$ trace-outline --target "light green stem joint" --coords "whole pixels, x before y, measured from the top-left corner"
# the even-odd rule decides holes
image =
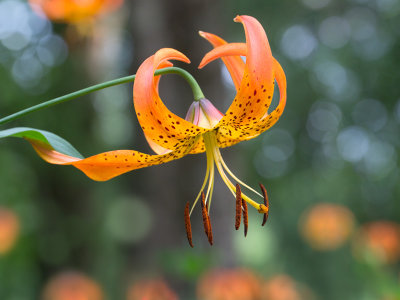
[[[0,125],[4,124],[36,111],[68,101],[76,98],[93,92],[99,90],[121,84],[131,82],[135,80],[136,75],[131,75],[92,86],[69,94],[59,97],[50,100],[31,107],[25,109],[8,116],[0,119]],[[191,87],[193,94],[195,100],[197,101],[203,98],[205,98],[202,92],[200,87],[192,75],[188,72],[180,68],[174,67],[170,67],[161,69],[155,71],[154,75],[177,74],[183,77],[188,83]]]

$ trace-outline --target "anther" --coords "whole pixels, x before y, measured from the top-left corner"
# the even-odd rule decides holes
[[[202,211],[202,215],[205,232],[208,238],[210,245],[213,245],[213,238],[211,224],[207,209],[207,207],[205,203],[205,195],[203,191],[201,195],[202,199],[201,203]]]
[[[269,201],[266,189],[261,183],[259,184],[263,194],[264,200],[264,204],[263,211],[265,211],[264,213],[262,225],[263,227],[267,221],[269,213]]]
[[[185,224],[186,232],[188,241],[190,246],[193,248],[192,235],[191,225],[190,221],[189,208],[189,202],[187,202],[185,208],[184,214]]]
[[[245,238],[247,236],[248,226],[248,207],[246,201],[242,199],[243,213],[244,230],[244,234]]]
[[[236,210],[235,225],[235,229],[238,230],[240,226],[241,221],[241,217],[242,211],[241,213],[242,201],[242,196],[241,189],[239,185],[240,184],[236,184]]]

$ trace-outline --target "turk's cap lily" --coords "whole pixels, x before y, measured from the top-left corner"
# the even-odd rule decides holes
[[[216,109],[205,100],[201,101],[202,113],[206,112],[212,121],[212,128],[199,126],[174,114],[165,106],[160,97],[158,91],[159,76],[153,76],[155,70],[172,65],[171,60],[178,60],[189,63],[189,59],[177,50],[166,48],[160,50],[144,61],[138,70],[134,86],[134,104],[137,116],[143,131],[147,139],[158,145],[160,149],[155,149],[156,155],[151,155],[132,150],[117,150],[102,153],[83,159],[67,156],[38,144],[34,145],[39,154],[46,160],[54,164],[73,165],[83,171],[86,175],[95,180],[103,181],[136,169],[170,161],[191,153],[205,152],[203,135],[208,132],[213,131],[217,139],[217,144],[219,148],[233,145],[239,142],[253,138],[257,136],[274,125],[281,115],[286,103],[286,79],[282,68],[272,56],[266,35],[260,23],[255,19],[249,16],[239,16],[234,19],[241,22],[245,28],[246,38],[246,43],[227,43],[215,35],[202,32],[201,35],[209,41],[214,47],[204,58],[199,67],[201,67],[218,58],[222,58],[230,73],[237,88],[237,94],[232,104],[224,115],[220,118]],[[272,100],[273,91],[275,83],[273,79],[278,83],[280,94],[279,104],[272,112],[268,113],[268,109]],[[171,150],[166,154],[158,154],[161,149]],[[240,55],[246,56],[246,63],[241,60]],[[194,106],[191,110],[196,110]]]
[[[200,31],[201,36],[211,43],[213,49],[205,55],[199,66],[200,69],[218,58],[223,60],[234,82],[237,94],[224,115],[205,98],[191,104],[185,120],[170,111],[161,100],[158,90],[159,76],[154,76],[155,70],[172,66],[171,59],[189,63],[189,59],[179,51],[169,48],[161,49],[144,61],[138,69],[133,89],[133,101],[137,117],[146,138],[155,155],[146,154],[133,150],[118,150],[101,153],[84,159],[65,155],[39,143],[32,142],[35,149],[42,158],[53,164],[72,165],[84,172],[87,176],[95,180],[103,181],[133,170],[163,163],[178,159],[186,155],[206,152],[207,160],[207,169],[204,182],[192,208],[201,197],[207,207],[205,214],[209,211],[214,182],[215,166],[223,180],[237,201],[237,219],[241,211],[247,212],[247,203],[256,208],[259,212],[264,214],[264,225],[268,212],[268,202],[265,188],[262,185],[262,195],[237,178],[229,169],[222,158],[219,148],[231,146],[240,142],[254,138],[274,125],[282,114],[286,104],[286,80],[284,72],[277,60],[273,57],[266,34],[262,26],[255,18],[248,16],[237,16],[234,21],[242,23],[245,30],[246,43],[228,43],[218,36]],[[239,190],[238,183],[264,199],[264,204],[257,203]],[[276,81],[280,93],[279,102],[275,109],[269,112]],[[205,228],[211,228],[209,218],[203,214]],[[244,214],[245,232],[247,232],[246,218]],[[210,240],[210,229],[205,231]],[[241,56],[246,56],[246,62],[242,61]],[[185,209],[185,216],[190,214]],[[231,179],[237,183],[233,184]]]

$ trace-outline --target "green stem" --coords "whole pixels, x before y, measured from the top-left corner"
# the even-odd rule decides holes
[[[25,109],[0,119],[0,124],[4,124],[19,118],[33,112],[71,100],[76,98],[93,92],[99,90],[113,86],[125,83],[132,82],[135,80],[136,75],[131,75],[92,86],[69,94],[59,97],[50,100],[31,107]],[[204,96],[197,82],[190,73],[180,68],[174,67],[169,67],[154,71],[154,75],[173,74],[177,74],[181,76],[188,82],[191,87],[193,94],[195,100],[197,101],[205,97]]]

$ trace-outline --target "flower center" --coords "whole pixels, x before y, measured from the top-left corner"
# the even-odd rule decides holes
[[[223,159],[218,146],[216,131],[216,126],[223,115],[212,104],[208,99],[202,99],[192,103],[187,114],[186,119],[196,125],[209,129],[211,129],[202,135],[204,143],[207,160],[207,166],[205,178],[200,190],[189,212],[189,203],[185,208],[185,220],[186,228],[190,245],[193,246],[191,235],[190,217],[197,202],[201,199],[203,219],[206,233],[209,239],[210,244],[212,244],[212,239],[211,224],[209,220],[209,214],[214,186],[215,170],[215,166],[218,171],[222,179],[232,194],[236,199],[236,221],[235,228],[238,229],[240,225],[240,215],[243,210],[245,229],[246,236],[248,224],[247,219],[247,203],[256,208],[258,212],[264,214],[264,219],[262,225],[264,225],[267,219],[269,210],[268,199],[264,186],[260,184],[262,195],[235,176],[231,170],[227,166]],[[240,186],[242,186],[258,196],[264,199],[264,204],[258,203],[242,192]],[[232,179],[236,184],[232,184]]]
[[[205,180],[201,189],[203,191],[208,180],[208,184],[205,202],[210,204],[208,206],[210,210],[210,207],[214,182],[214,178],[215,174],[214,166],[216,166],[219,173],[222,179],[235,198],[237,194],[236,191],[237,189],[230,179],[229,176],[235,181],[257,195],[262,198],[263,196],[238,178],[234,174],[228,167],[224,161],[220,152],[217,142],[216,135],[214,131],[210,131],[203,134],[203,138],[205,145],[206,149],[207,163],[207,169],[206,173]],[[241,193],[241,197],[249,204],[255,208],[261,213],[268,213],[268,208],[263,204],[259,204],[243,193]]]

